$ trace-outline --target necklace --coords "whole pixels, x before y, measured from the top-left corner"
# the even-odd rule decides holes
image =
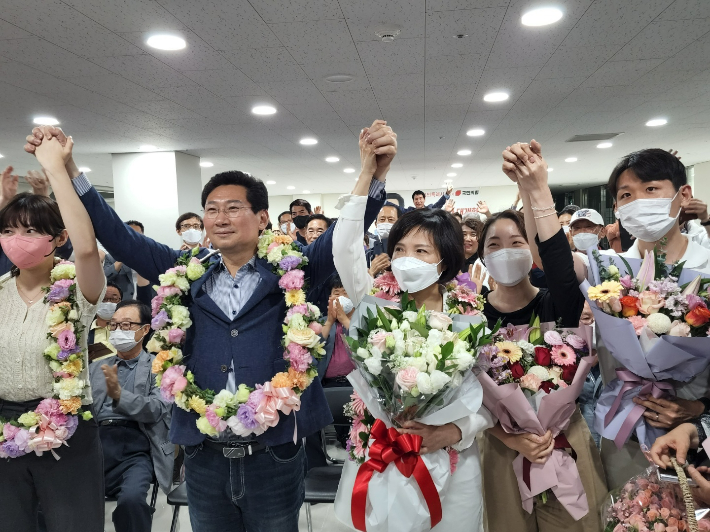
[[[27,301],[30,305],[31,304],[35,301],[35,299],[39,294],[43,292],[43,288],[42,287],[30,298],[25,291],[20,288],[19,283],[16,282],[16,286],[18,290],[21,294]]]

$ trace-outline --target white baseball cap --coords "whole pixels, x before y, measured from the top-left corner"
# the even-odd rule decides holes
[[[594,224],[599,225],[604,225],[604,221],[600,213],[593,209],[586,208],[582,208],[575,212],[572,216],[569,223],[570,227],[574,225],[577,221],[582,219],[587,220]]]

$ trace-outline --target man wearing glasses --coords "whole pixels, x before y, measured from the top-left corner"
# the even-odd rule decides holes
[[[88,335],[88,343],[89,355],[91,362],[102,360],[116,354],[116,348],[109,342],[110,332],[109,324],[118,304],[122,301],[123,297],[121,289],[114,283],[108,280],[104,299],[97,306],[97,312],[96,317],[91,326]]]
[[[136,300],[126,300],[117,304],[115,312],[109,322],[110,341],[117,351],[116,355],[90,365],[90,377],[94,399],[93,407],[99,428],[104,457],[105,494],[118,500],[112,516],[116,532],[147,532],[151,530],[152,510],[145,500],[154,476],[167,494],[171,488],[175,446],[169,443],[169,430],[171,415],[171,405],[163,399],[151,370],[153,357],[142,348],[150,332],[150,307]]]
[[[202,218],[197,214],[190,212],[188,212],[181,215],[177,220],[175,225],[177,234],[181,237],[182,241],[181,250],[189,250],[201,245],[203,241],[203,232],[204,226]]]

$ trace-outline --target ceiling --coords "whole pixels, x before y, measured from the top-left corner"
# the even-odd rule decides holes
[[[552,168],[551,183],[571,185],[604,181],[620,155],[643,147],[678,148],[686,165],[710,159],[710,0],[550,0],[565,11],[563,19],[553,25],[535,28],[520,25],[521,14],[535,3],[506,0],[128,0],[0,0],[0,153],[21,172],[37,164],[21,148],[35,115],[54,115],[75,139],[78,163],[92,167],[91,180],[100,185],[112,185],[110,153],[135,152],[142,143],[190,153],[215,163],[213,168],[203,169],[203,178],[226,169],[239,169],[278,183],[269,187],[271,195],[299,193],[302,189],[325,193],[346,192],[357,174],[343,174],[345,166],[358,167],[357,133],[375,118],[385,118],[399,135],[399,153],[389,178],[389,190],[441,187],[447,172],[456,171],[455,186],[504,185],[508,180],[500,171],[500,151],[514,141],[538,138]],[[148,33],[168,29],[184,36],[188,48],[170,53],[145,46]],[[596,149],[597,142],[565,143],[574,134],[624,132],[609,150]],[[511,93],[508,102],[484,103],[482,95],[497,88]],[[376,33],[384,25],[402,30],[394,42],[381,42]],[[272,104],[279,111],[273,116],[255,116],[249,111],[256,104]],[[352,82],[335,84],[323,79],[336,73],[355,76]],[[668,118],[668,125],[650,129],[645,122],[656,117]],[[297,142],[306,135],[319,139],[318,145],[306,147]],[[483,137],[466,137],[466,131],[475,127],[486,129]],[[335,165],[323,161],[329,154],[341,157]],[[466,158],[455,153],[464,147],[474,152]],[[562,162],[571,155],[579,158],[577,163]],[[465,165],[454,171],[449,166],[457,161]]]

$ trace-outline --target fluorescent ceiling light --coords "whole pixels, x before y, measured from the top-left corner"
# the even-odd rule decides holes
[[[346,173],[354,173],[355,171],[355,169],[353,168],[345,168],[343,171]]]
[[[565,159],[565,162],[572,163],[577,161],[578,159],[575,157],[569,157]]]
[[[78,168],[80,172],[87,173],[91,172],[91,168],[87,167],[80,167]]]
[[[604,149],[612,147],[614,145],[610,142],[603,142],[599,144],[598,143],[597,148],[602,149]]]
[[[215,165],[211,162],[207,161],[204,161],[199,163],[200,167],[207,168],[212,167]]]
[[[277,111],[275,107],[268,105],[259,105],[252,108],[252,113],[258,115],[271,115],[276,113]]]
[[[353,81],[354,76],[346,74],[337,74],[335,75],[328,76],[324,78],[327,82],[334,83],[347,83]]]
[[[0,153],[0,158],[1,158],[5,157],[1,154]]]
[[[499,102],[507,100],[509,97],[508,93],[502,92],[492,92],[484,95],[484,101],[489,102]]]
[[[471,150],[466,149],[462,149],[457,152],[457,155],[463,156],[467,156],[471,154],[472,153]]]
[[[276,181],[270,180],[271,181],[267,181],[266,184],[271,185],[277,184],[276,183]]]
[[[450,166],[453,168],[460,168],[464,165],[461,163],[454,163]]]
[[[170,34],[157,34],[149,37],[146,41],[147,45],[153,48],[166,51],[173,51],[183,49],[186,47],[186,42],[181,36]]]
[[[554,168],[548,168],[548,172],[550,172],[554,171]]]
[[[447,177],[453,177],[457,176],[457,174],[453,172],[451,172],[446,174]]]
[[[334,156],[330,156],[326,158],[325,161],[329,163],[335,163],[340,161],[340,159],[338,157]]]
[[[287,186],[288,191],[289,190],[291,190],[295,189],[295,186]]]
[[[308,137],[304,138],[303,138],[298,142],[302,145],[306,145],[308,146],[310,145],[314,145],[318,143],[317,139]]]
[[[645,125],[650,127],[654,127],[661,126],[667,124],[667,120],[662,118],[657,118],[655,119],[649,120]]]
[[[485,130],[479,128],[475,128],[467,131],[467,136],[475,137],[484,135],[485,134]]]
[[[158,148],[156,146],[152,145],[144,144],[146,145],[141,145],[139,148],[140,151],[145,151],[147,152],[152,151],[156,151]]]
[[[524,14],[521,19],[521,23],[526,26],[543,26],[555,23],[561,19],[563,15],[562,11],[560,9],[552,7],[544,7],[531,10],[525,13]]]
[[[53,126],[59,124],[59,122],[56,118],[47,116],[38,116],[33,119],[34,124],[40,125],[44,125]]]

